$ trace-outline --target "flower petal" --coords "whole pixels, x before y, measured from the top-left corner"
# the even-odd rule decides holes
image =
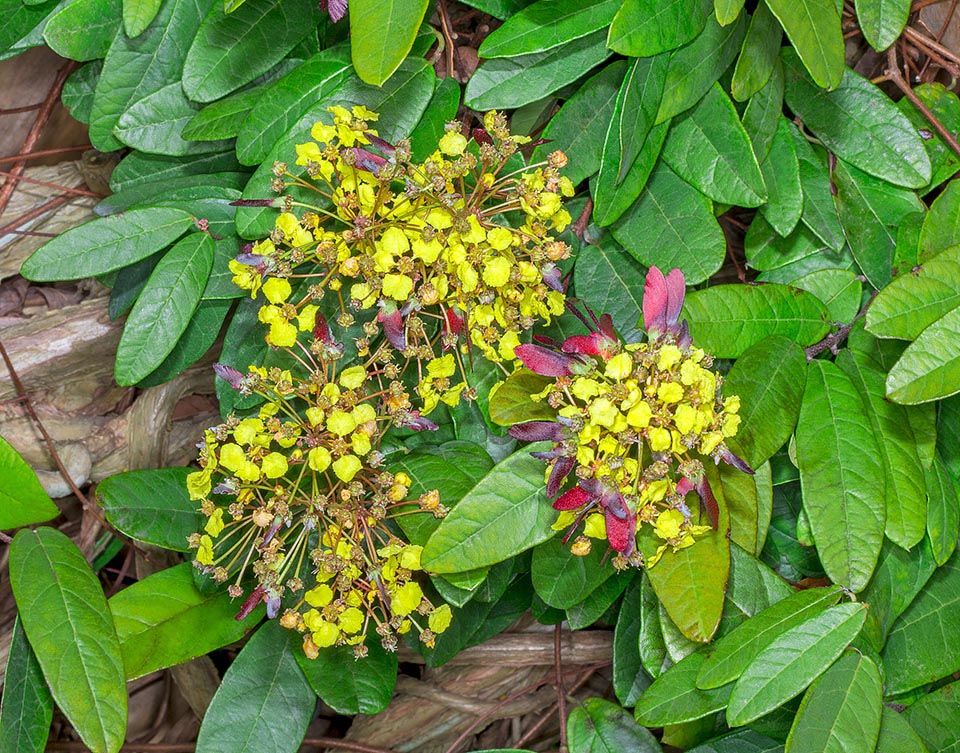
[[[636,522],[636,516],[632,514],[622,519],[613,514],[611,510],[605,509],[605,518],[607,538],[611,548],[628,556],[632,553],[635,546]]]
[[[570,355],[558,353],[543,347],[532,344],[523,344],[515,348],[515,354],[527,368],[539,375],[556,377],[567,376],[573,373],[571,367],[579,361]]]
[[[405,332],[405,326],[402,316],[398,310],[388,311],[387,307],[383,307],[378,313],[377,320],[382,325],[386,338],[395,349],[403,351],[406,347]]]
[[[547,440],[555,442],[559,442],[563,437],[563,426],[556,422],[552,421],[531,421],[511,426],[508,430],[508,434],[512,437],[521,441],[532,442]]]
[[[552,469],[546,485],[546,490],[548,498],[552,498],[558,494],[564,482],[575,466],[575,458],[570,456],[561,456],[556,461]]]
[[[553,505],[554,509],[561,511],[577,509],[595,500],[595,496],[588,492],[580,486],[576,486],[563,494],[554,501]]]

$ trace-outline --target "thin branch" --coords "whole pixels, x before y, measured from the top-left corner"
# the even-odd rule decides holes
[[[909,100],[924,116],[927,120],[956,154],[960,156],[960,144],[957,139],[913,91],[897,67],[896,54],[892,46],[887,52],[887,59],[888,65],[885,74],[903,93]]]
[[[74,195],[81,195],[100,199],[105,198],[104,195],[78,188],[73,188],[56,184],[36,179],[10,172],[0,170],[0,175],[8,178],[14,181],[21,181],[32,184],[38,185]]]
[[[21,153],[14,155],[0,157],[0,164],[2,164],[43,157],[52,156],[79,151],[85,151],[93,148],[91,144],[87,144],[43,150],[40,150],[28,153]]]
[[[938,56],[943,59],[938,61],[955,76],[960,76],[960,56],[926,36],[918,32],[910,26],[904,27],[904,35],[909,39],[924,48],[928,54]]]
[[[31,210],[22,215],[12,222],[0,228],[0,236],[14,231],[20,226],[70,201],[72,197],[65,194],[50,200],[42,205]]]
[[[40,108],[44,104],[41,102],[30,105],[12,108],[0,108],[0,116],[19,114],[35,111]]]

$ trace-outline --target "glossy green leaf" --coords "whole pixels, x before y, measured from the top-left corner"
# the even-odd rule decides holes
[[[859,26],[867,42],[878,52],[882,52],[892,45],[902,33],[907,21],[911,8],[911,0],[855,0],[855,7]]]
[[[397,677],[398,658],[396,653],[385,651],[377,640],[367,641],[368,654],[362,659],[355,658],[352,648],[347,646],[324,648],[316,659],[308,659],[303,653],[296,636],[291,636],[292,650],[300,667],[314,691],[325,703],[338,713],[347,715],[379,713],[385,709],[392,697]]]
[[[516,424],[534,420],[551,421],[556,420],[556,411],[545,401],[532,401],[530,395],[541,393],[550,381],[524,368],[513,373],[499,386],[494,394],[490,396],[489,410],[490,420],[501,426],[512,426]]]
[[[696,284],[710,277],[721,265],[725,256],[726,243],[723,234],[711,211],[710,201],[662,164],[658,164],[640,198],[620,219],[612,228],[612,235],[633,257],[646,266],[656,265],[667,269],[677,267],[683,271],[688,284]]]
[[[875,297],[867,310],[866,327],[869,332],[877,337],[898,338],[906,340],[915,340],[921,332],[960,304],[960,243],[930,258],[916,268],[899,275]]]
[[[642,580],[639,575],[631,580],[624,593],[614,631],[612,680],[617,699],[624,707],[633,707],[640,696],[653,681],[643,668],[639,648],[639,642],[641,631],[641,586]]]
[[[656,119],[656,123],[661,123],[683,112],[697,103],[726,70],[736,57],[747,26],[742,14],[735,23],[721,27],[711,13],[702,32],[692,41],[671,55],[664,88],[664,93]]]
[[[711,0],[665,0],[661,2],[654,0],[625,0],[610,24],[607,44],[612,50],[631,57],[647,57],[675,49],[693,40],[703,29],[711,9]]]
[[[201,520],[198,503],[190,500],[186,487],[186,477],[191,472],[189,468],[170,467],[170,468],[129,471],[111,476],[97,486],[98,500],[110,524],[131,538],[174,551],[190,551],[185,538],[199,529]]]
[[[944,250],[954,250],[960,242],[960,184],[952,180],[932,204],[923,222],[919,242],[920,261],[926,262]]]
[[[508,18],[503,25],[491,32],[483,41],[478,51],[480,58],[510,57],[532,53],[543,52],[606,27],[612,22],[621,4],[621,0],[594,0],[584,3],[571,4],[563,0],[538,0]]]
[[[726,635],[740,625],[769,607],[793,595],[794,591],[776,572],[734,542],[731,548],[731,574],[725,598],[724,612],[721,622],[721,631]]]
[[[776,603],[759,613],[716,641],[711,652],[699,670],[696,680],[697,686],[705,689],[718,688],[738,679],[765,649],[782,634],[820,614],[840,599],[841,591],[837,586],[825,588],[816,588],[800,591]]]
[[[145,258],[178,238],[193,224],[193,217],[183,210],[159,207],[149,207],[95,220],[64,232],[41,247],[22,265],[20,273],[31,280],[44,282],[94,276],[115,270]]]
[[[805,67],[817,86],[826,89],[833,89],[840,85],[844,70],[844,45],[838,8],[833,0],[767,0],[767,5],[782,25]]]
[[[803,190],[800,180],[799,163],[790,130],[789,121],[782,117],[778,121],[777,129],[766,158],[760,164],[763,182],[766,186],[768,197],[767,202],[760,210],[764,217],[781,236],[787,236],[793,231],[802,216],[804,203]]]
[[[663,159],[675,173],[713,200],[724,203],[750,207],[758,206],[767,200],[767,192],[763,177],[749,138],[743,127],[732,103],[719,84],[714,84],[694,107],[683,116],[674,120],[663,147]]]
[[[572,553],[569,544],[563,544],[559,537],[554,537],[534,548],[531,565],[531,577],[535,591],[548,605],[563,609],[567,609],[582,600],[605,581],[614,575],[613,571],[604,565],[605,547],[598,545],[593,547],[587,556],[579,556]]]
[[[783,744],[762,734],[749,729],[743,729],[711,740],[690,749],[688,753],[783,753]]]
[[[180,52],[179,59],[183,61],[183,90],[191,100],[201,103],[211,102],[250,82],[276,64],[321,21],[321,11],[313,0],[285,0],[281,4],[268,0],[247,0],[236,10],[226,15],[218,4],[213,6],[196,29],[185,58]]]
[[[960,704],[957,699],[960,694],[960,683],[952,682],[925,696],[904,711],[903,717],[921,739],[931,753],[953,753],[960,745]]]
[[[73,118],[84,124],[89,124],[94,94],[102,68],[103,60],[97,59],[73,72],[66,80],[61,95],[61,102],[67,109]]]
[[[546,500],[543,463],[529,455],[529,448],[525,448],[495,466],[458,504],[442,521],[425,546],[422,555],[424,569],[438,573],[460,572],[493,564],[534,546],[556,534],[550,527],[556,515]]]
[[[119,643],[101,586],[79,549],[63,534],[53,528],[42,528],[35,531],[24,529],[17,533],[10,547],[10,581],[26,634],[57,704],[93,753],[115,753],[123,743],[127,725],[127,697]]]
[[[455,118],[459,106],[461,91],[459,83],[451,76],[437,81],[436,86],[422,116],[410,136],[411,142],[411,155],[414,161],[422,161],[435,151],[438,142],[444,133],[446,124]],[[570,174],[565,170],[564,175]]]
[[[265,86],[258,86],[227,97],[207,105],[198,111],[184,126],[180,134],[182,138],[190,140],[211,141],[236,137],[245,119],[260,102],[265,90]]]
[[[92,60],[105,57],[121,23],[120,15],[121,5],[120,0],[79,0],[65,6],[50,18],[44,26],[43,39],[59,55],[80,61]]]
[[[744,6],[744,0],[714,0],[714,11],[718,22],[722,25],[726,25],[732,22],[737,18]]]
[[[43,44],[42,31],[44,23],[59,7],[59,2],[51,0],[42,4],[28,4],[18,0],[4,0],[0,5],[0,10],[3,14],[4,23],[0,28],[0,50],[5,58],[19,50]]]
[[[137,383],[138,387],[143,388],[155,386],[166,383],[197,362],[213,345],[233,304],[232,299],[214,299],[212,300],[201,300],[193,314],[186,329],[170,353],[156,369]]]
[[[850,378],[835,365],[827,361],[817,360],[810,363],[796,434],[796,452],[804,498],[804,506],[822,563],[830,579],[856,592],[863,589],[869,580],[878,556],[884,532],[886,483],[881,453],[863,400]]]
[[[208,233],[192,233],[176,244],[157,265],[129,315],[117,351],[115,374],[117,382],[122,385],[133,384],[148,375],[166,358],[187,326],[204,290],[213,262],[214,240]]]
[[[495,59],[484,62],[471,77],[465,89],[464,99],[466,106],[479,111],[515,108],[543,98],[576,79],[609,57],[610,52],[605,45],[605,30],[600,30],[544,52],[508,58]]]
[[[615,328],[626,342],[635,342],[639,336],[638,314],[642,309],[642,299],[645,271],[639,263],[605,235],[596,244],[586,245],[578,252],[574,271],[574,287],[577,296],[595,311],[610,314]]]
[[[298,748],[316,708],[316,696],[294,657],[289,641],[289,633],[272,620],[265,623],[252,637],[231,664],[203,719],[198,735],[196,753],[216,753],[223,750],[232,753],[294,753]]]
[[[833,322],[851,322],[857,316],[862,298],[862,282],[852,271],[843,269],[821,269],[798,278],[791,283],[794,286],[815,294],[827,308]]]
[[[724,605],[724,598],[730,571],[729,520],[717,472],[708,467],[706,474],[720,508],[719,529],[712,529],[697,540],[696,545],[674,551],[669,548],[655,565],[647,569],[647,574],[655,593],[671,619],[685,637],[692,641],[703,643],[710,641],[718,628]],[[649,538],[641,537],[640,547],[648,560],[653,555],[661,542],[650,534]]]
[[[882,690],[880,672],[872,660],[856,651],[847,651],[812,684],[805,694],[786,742],[785,753],[849,753],[853,751],[874,751],[880,730],[882,703]]]
[[[876,747],[876,753],[929,753],[916,731],[911,727],[902,714],[885,705],[882,710],[880,731]]]
[[[931,126],[927,118],[905,97],[897,103],[901,110],[915,126],[922,137],[932,165],[931,187],[936,187],[954,175],[960,167],[960,157]],[[955,133],[960,131],[960,100],[955,92],[949,90],[940,83],[923,83],[912,89],[918,97],[946,128]]]
[[[860,598],[870,606],[863,633],[876,650],[882,650],[892,625],[923,588],[937,567],[930,545],[925,541],[909,552],[889,541],[885,541],[873,576]]]
[[[655,167],[659,165],[658,159],[669,128],[669,121],[652,127],[648,133],[640,152],[619,185],[615,185],[616,167],[620,160],[620,153],[615,147],[607,150],[606,146],[615,142],[615,121],[612,121],[608,130],[599,173],[590,180],[590,188],[594,201],[592,220],[601,227],[605,227],[618,220],[632,207],[636,207],[638,198],[645,187]]]
[[[641,579],[640,606],[637,618],[640,623],[640,631],[638,639],[638,647],[642,663],[647,672],[654,678],[658,677],[672,664],[668,656],[663,633],[661,626],[659,601],[648,578],[644,574]]]
[[[0,489],[0,529],[11,529],[43,522],[59,516],[60,511],[41,486],[34,471],[11,445],[0,436],[0,476],[3,480],[3,485]]]
[[[629,579],[628,577],[616,577],[607,579],[580,601],[565,610],[568,624],[571,630],[579,630],[591,627],[603,618],[613,606],[623,592]]]
[[[411,49],[430,0],[389,0],[385,3],[378,0],[352,0],[349,16],[352,61],[357,74],[365,82],[379,87],[392,76]]]
[[[661,749],[660,744],[650,731],[638,725],[629,712],[617,705],[602,698],[588,698],[583,705],[572,709],[567,722],[567,739],[570,750],[586,753],[620,753],[627,750],[633,753],[660,753]]]
[[[746,101],[759,91],[768,81],[776,66],[782,35],[781,27],[765,3],[761,1],[752,15],[734,71],[730,87],[732,96],[739,101]]]
[[[154,19],[158,13],[162,0],[123,0],[122,7],[122,13],[124,28],[127,36],[132,39],[142,34]]]
[[[785,237],[779,235],[775,229],[768,223],[762,212],[751,221],[744,242],[744,252],[749,266],[764,272],[780,270],[774,282],[791,281],[809,270],[808,266],[816,269],[825,267],[828,259],[833,262],[830,266],[836,267],[840,265],[831,249],[804,224],[798,224],[790,234]],[[769,275],[763,275],[764,280]]]
[[[668,658],[673,663],[677,663],[696,651],[702,645],[686,637],[671,619],[663,604],[658,603],[659,623]]]
[[[690,721],[713,714],[726,708],[732,688],[730,684],[713,689],[706,690],[698,688],[695,681],[708,654],[702,650],[688,656],[662,674],[641,696],[635,708],[635,717],[639,723],[649,727],[656,727]]]
[[[744,671],[734,686],[727,706],[727,722],[732,726],[742,726],[762,716],[797,695],[828,668],[858,634],[866,617],[866,606],[855,603],[845,603],[828,609],[802,623],[779,634],[754,660]]]
[[[806,76],[796,56],[788,50],[782,54],[786,80],[785,97],[788,105],[825,146],[838,156],[867,173],[900,186],[918,188],[928,184],[931,174],[931,164],[921,138],[910,122],[879,88],[849,69],[843,69],[842,81],[832,92],[819,89]]]
[[[879,459],[886,478],[886,511],[885,536],[904,548],[909,550],[923,538],[926,527],[926,488],[924,482],[924,470],[916,450],[916,444],[907,414],[908,408],[885,400],[885,376],[865,355],[846,349],[839,354],[836,363],[850,378],[865,402],[869,419],[878,442]]]
[[[39,664],[18,617],[14,624],[4,674],[4,685],[0,708],[0,753],[41,753],[45,750],[53,714],[53,700]]]
[[[112,151],[120,148],[121,144],[113,134],[113,130],[122,114],[133,104],[165,86],[180,81],[183,68],[183,50],[189,46],[204,16],[210,8],[223,15],[213,0],[170,0],[161,4],[159,13],[151,26],[136,39],[130,39],[120,30],[116,35],[107,54],[94,98],[90,122],[90,142],[101,151]]]
[[[960,332],[960,307],[956,307],[929,326],[906,349],[898,362],[891,368],[886,381],[887,397],[896,402],[909,405],[928,402],[960,392],[960,355],[955,348]]]
[[[883,653],[883,659],[887,674],[887,694],[902,693],[951,674],[960,668],[960,645],[953,637],[960,628],[960,556],[955,553],[950,560],[936,570],[926,585],[903,612],[890,631]]]
[[[808,227],[831,248],[838,252],[844,246],[846,241],[840,221],[837,215],[831,187],[831,179],[825,161],[819,155],[822,150],[816,151],[802,134],[795,124],[790,123],[790,132],[797,153],[800,179],[804,197],[802,221]]]
[[[746,474],[730,466],[722,465],[719,469],[731,519],[731,540],[758,557],[762,550],[769,526],[772,512],[772,483],[769,463],[757,466],[755,475]]]
[[[932,466],[925,474],[925,482],[927,493],[927,512],[926,529],[931,545],[933,556],[938,566],[943,564],[953,555],[960,533],[960,500],[958,496],[956,484],[938,455]]]
[[[809,345],[821,339],[828,331],[828,314],[822,303],[813,295],[795,288],[776,284],[753,285],[720,285],[690,294],[684,302],[684,315],[689,322],[694,341],[713,355],[723,358],[737,358],[749,348],[765,338],[778,335],[786,337],[803,346]]]
[[[562,171],[575,185],[599,171],[603,145],[608,126],[612,118],[620,85],[624,78],[626,67],[626,61],[615,61],[586,81],[549,121],[543,132],[543,139],[549,139],[549,143],[536,147],[533,156],[533,161],[540,161],[555,149],[561,149],[568,155],[576,155]]]
[[[163,668],[183,663],[239,640],[263,618],[263,609],[257,609],[242,621],[235,620],[241,605],[224,591],[203,595],[194,586],[193,563],[184,563],[151,575],[124,589],[110,599],[109,604],[119,640],[126,678],[133,679]]]
[[[185,157],[170,157],[158,155],[150,155],[134,152],[125,157],[116,167],[110,177],[110,186],[113,191],[117,192],[151,184],[156,181],[173,180],[188,176],[204,175],[243,170],[232,151]]]
[[[768,80],[750,99],[742,117],[742,123],[750,138],[756,155],[759,160],[764,160],[769,151],[782,115],[784,82],[783,67],[778,55]]]

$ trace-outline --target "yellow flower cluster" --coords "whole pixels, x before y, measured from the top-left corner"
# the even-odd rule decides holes
[[[512,361],[522,332],[563,312],[565,303],[556,263],[570,256],[569,246],[553,237],[571,222],[561,199],[574,193],[571,182],[558,174],[567,157],[556,151],[545,164],[525,169],[516,151],[528,138],[511,135],[502,114],[488,113],[472,140],[462,135],[457,124],[450,124],[436,151],[421,162],[413,162],[408,143],[386,144],[371,126],[378,116],[362,107],[331,107],[332,124],[316,123],[311,132],[314,141],[296,145],[297,165],[306,168],[308,178],[300,178],[277,164],[275,188],[306,187],[320,196],[316,206],[287,200],[271,235],[230,263],[236,285],[267,298],[259,318],[270,327],[265,339],[271,346],[293,348],[302,333],[314,333],[317,302],[330,291],[341,298],[341,323],[352,323],[354,312],[376,310],[381,333],[374,324],[360,343],[362,354],[379,334],[404,358],[431,362],[427,369],[436,371],[445,350],[475,347],[490,361]],[[455,405],[462,394],[471,395],[465,384],[452,391],[445,387],[443,401]],[[515,228],[504,219],[507,212],[517,212],[523,221]],[[306,283],[293,301],[291,281]],[[425,399],[424,414],[437,402],[419,391]],[[315,341],[305,345],[316,352]]]

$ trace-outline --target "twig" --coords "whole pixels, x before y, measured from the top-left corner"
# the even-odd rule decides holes
[[[893,82],[923,115],[955,153],[960,155],[960,144],[955,137],[913,91],[897,67],[896,54],[892,46],[887,52],[888,67],[885,73],[889,80]]]
[[[30,105],[12,108],[0,108],[0,116],[19,114],[33,111],[39,109],[44,104],[41,102]]]
[[[951,0],[951,3],[947,11],[944,22],[935,37],[935,42],[940,43],[949,26],[952,17],[956,9],[958,0]],[[932,61],[932,57],[928,56],[921,69],[918,74],[918,77],[922,79]]]
[[[445,54],[447,66],[447,77],[454,77],[455,70],[454,61],[454,41],[452,29],[450,23],[449,14],[444,0],[439,0],[438,4],[438,8],[441,24],[441,30],[445,43]]]
[[[23,142],[21,152],[28,155],[39,139],[47,123],[58,100],[64,84],[67,78],[80,64],[74,61],[70,61],[58,71],[53,83],[44,101],[38,111],[34,122]],[[17,184],[15,180],[8,178],[0,190],[0,215],[4,211],[12,196]],[[12,172],[18,176],[23,174],[26,164],[26,157],[20,161],[15,163]]]
[[[960,76],[960,56],[926,36],[918,32],[910,26],[904,27],[904,35],[912,41],[925,48],[928,54],[933,54],[942,58],[939,62],[955,76]],[[953,64],[947,64],[948,61]]]
[[[104,198],[104,195],[89,191],[84,189],[67,187],[32,178],[14,173],[0,170],[0,175],[8,178],[14,181],[21,181],[61,191],[62,192],[77,195],[81,195],[100,199]]]
[[[542,715],[540,719],[528,729],[524,732],[523,736],[514,743],[514,747],[521,748],[526,745],[535,737],[554,715],[557,711],[557,704],[555,701]],[[581,674],[570,688],[571,693],[575,692],[581,688],[593,675],[598,670],[608,664],[596,664],[589,667]]]
[[[572,232],[582,241],[586,232],[594,205],[592,197],[588,197],[583,210],[571,227]]]
[[[16,162],[23,160],[56,155],[79,151],[84,151],[94,148],[89,144],[81,145],[44,150],[40,150],[28,153],[24,153],[8,156],[0,157],[0,164]]]
[[[71,196],[65,194],[54,198],[40,206],[33,209],[22,215],[12,222],[0,228],[0,236],[14,231],[20,226],[70,201]]]
[[[858,320],[864,317],[872,301],[876,296],[879,291],[874,291],[867,303],[856,316],[852,319],[850,323],[841,325],[837,331],[827,335],[820,341],[809,346],[804,349],[808,362],[814,360],[815,357],[824,351],[829,350],[836,355],[840,343],[846,339]]]

